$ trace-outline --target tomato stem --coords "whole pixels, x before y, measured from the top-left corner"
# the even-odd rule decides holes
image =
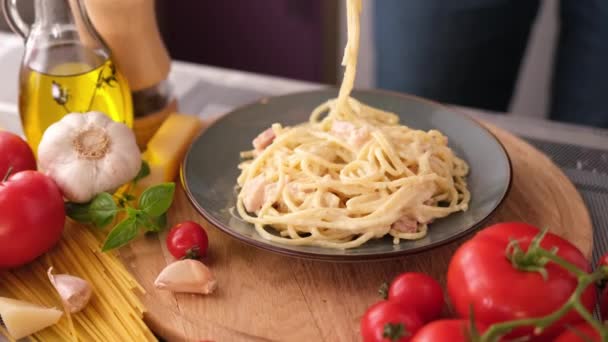
[[[400,323],[388,323],[384,325],[383,334],[383,338],[387,338],[391,341],[397,341],[401,339],[402,337],[409,336],[410,334],[406,329],[404,325]]]
[[[589,274],[580,269],[575,265],[558,256],[557,256],[555,252],[551,252],[541,248],[538,248],[535,252],[542,257],[556,264],[565,269],[577,277],[588,276]]]
[[[200,258],[200,250],[199,246],[194,246],[189,249],[186,252],[183,258],[184,259],[192,259],[196,260]]]
[[[475,324],[476,322],[474,310],[472,303],[469,307],[469,324],[467,334],[468,340],[472,342],[479,342],[481,339],[480,333]]]
[[[576,311],[592,326],[598,331],[604,342],[608,339],[608,329],[600,322],[596,320],[593,316],[584,306],[579,300],[573,302],[573,306]]]
[[[542,240],[548,231],[546,228],[533,238],[526,252],[524,252],[520,245],[518,240],[513,240],[508,244],[505,252],[507,259],[510,260],[513,267],[519,270],[529,272],[538,272],[546,281],[548,277],[548,273],[545,267],[549,260],[547,257],[538,251],[545,251],[539,246]],[[550,253],[556,254],[557,250],[553,250]]]
[[[8,181],[7,180],[11,174],[13,169],[13,167],[14,166],[10,165],[7,170],[7,171],[4,176],[2,180],[2,182]]]
[[[493,342],[517,328],[527,326],[535,326],[534,333],[538,335],[546,328],[550,326],[572,310],[578,312],[581,317],[597,330],[603,341],[608,341],[608,328],[599,321],[595,319],[582,303],[581,298],[587,288],[604,279],[608,278],[608,266],[602,266],[593,273],[588,273],[560,257],[556,254],[557,250],[549,251],[540,247],[540,242],[547,232],[543,231],[532,240],[527,252],[523,252],[517,241],[512,241],[507,248],[506,254],[515,268],[527,271],[537,271],[542,274],[536,267],[544,267],[548,262],[552,262],[565,269],[577,277],[578,283],[574,291],[566,302],[557,310],[547,315],[541,317],[527,318],[492,324],[479,340],[483,342]]]

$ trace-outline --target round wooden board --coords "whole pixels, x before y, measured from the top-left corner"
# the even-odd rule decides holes
[[[205,222],[190,205],[180,186],[174,204],[169,214],[169,224],[187,220],[194,220],[204,224],[210,239],[210,254],[204,262],[214,271],[219,283],[218,290],[209,296],[171,293],[154,289],[153,283],[159,272],[173,259],[165,249],[164,234],[157,238],[142,238],[121,250],[121,258],[148,293],[142,299],[148,311],[145,318],[152,330],[169,341],[354,341],[359,340],[359,319],[367,307],[378,300],[377,289],[380,284],[405,271],[420,271],[434,276],[444,285],[448,262],[456,249],[464,239],[424,253],[387,261],[355,263],[333,263],[303,260],[277,255],[248,246],[231,238]],[[511,159],[513,168],[513,184],[507,199],[487,224],[502,221],[524,221],[540,227],[545,227],[571,241],[589,257],[592,251],[592,227],[589,215],[580,195],[564,174],[544,155],[523,141],[500,129],[484,124],[495,134],[505,147]]]

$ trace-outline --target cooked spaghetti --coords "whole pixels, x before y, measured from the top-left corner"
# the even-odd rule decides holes
[[[241,173],[237,181],[240,188],[236,208],[244,220],[253,224],[258,233],[266,239],[280,243],[294,245],[311,245],[343,249],[357,247],[370,240],[390,234],[396,244],[402,239],[419,239],[426,235],[429,222],[455,212],[467,210],[470,197],[465,178],[469,170],[468,164],[456,156],[448,146],[448,138],[437,130],[421,131],[399,124],[398,115],[365,105],[350,96],[355,80],[360,30],[359,25],[361,6],[361,0],[347,0],[348,40],[344,55],[345,74],[338,97],[322,104],[313,111],[308,122],[291,127],[276,124],[262,133],[253,141],[254,149],[240,154],[247,159],[239,165]]]

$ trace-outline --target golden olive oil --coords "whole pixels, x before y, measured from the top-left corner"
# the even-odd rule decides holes
[[[110,58],[97,55],[90,51],[69,49],[71,55],[75,55],[77,62],[69,61],[74,56],[65,56],[65,47],[54,54],[46,54],[52,59],[46,58],[38,65],[33,64],[24,66],[21,71],[20,80],[19,108],[23,130],[29,144],[36,154],[38,145],[45,130],[52,124],[58,121],[68,113],[76,112],[101,111],[115,121],[124,123],[132,128],[133,120],[133,113],[131,95],[126,79],[116,68]]]

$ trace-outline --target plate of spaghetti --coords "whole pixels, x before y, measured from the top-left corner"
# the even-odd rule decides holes
[[[446,243],[471,232],[493,213],[506,196],[511,182],[511,169],[508,156],[503,147],[489,131],[467,117],[439,104],[412,96],[384,91],[353,91],[358,52],[360,0],[347,0],[348,40],[344,55],[345,74],[340,89],[324,89],[269,98],[232,111],[216,121],[192,143],[182,166],[182,183],[191,202],[209,222],[235,238],[255,246],[287,255],[324,260],[365,260],[391,257],[422,251]]]

